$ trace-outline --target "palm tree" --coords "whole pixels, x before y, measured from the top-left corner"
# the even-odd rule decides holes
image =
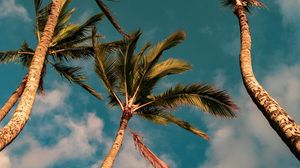
[[[47,52],[48,58],[46,56],[39,86],[40,91],[43,93],[43,83],[47,65],[51,65],[59,74],[71,82],[79,85],[99,99],[103,97],[86,83],[87,78],[80,67],[65,65],[71,60],[83,59],[85,60],[94,57],[94,51],[92,46],[84,43],[91,39],[91,35],[88,35],[88,31],[103,18],[103,14],[97,14],[88,19],[87,21],[81,24],[72,24],[67,23],[76,9],[67,9],[67,6],[70,4],[71,0],[67,0],[62,7],[62,11],[59,16],[58,23],[55,28],[53,37]],[[21,63],[28,69],[34,54],[34,50],[24,41],[20,49],[11,51],[0,51],[0,63],[5,63],[14,62]],[[40,41],[40,37],[47,20],[51,7],[51,3],[42,8],[41,9],[42,0],[35,0],[35,9],[36,13],[35,26],[35,34],[38,42]],[[0,122],[17,101],[24,89],[24,85],[26,84],[26,76],[23,81],[1,109],[0,112]],[[106,43],[105,45],[111,47],[115,47],[116,43]]]
[[[136,45],[141,34],[139,31],[132,35],[130,39],[125,39],[126,45],[119,50],[111,52],[110,49],[102,47],[97,42],[96,37],[92,38],[96,54],[95,65],[95,71],[106,87],[110,97],[110,104],[114,106],[119,106],[122,111],[120,126],[113,144],[101,167],[106,168],[112,167],[113,163],[120,148],[129,120],[136,115],[149,120],[155,123],[164,125],[171,123],[175,124],[205,139],[209,139],[207,135],[187,122],[172,115],[171,111],[177,107],[183,105],[192,105],[212,114],[221,117],[234,117],[237,107],[226,93],[215,88],[209,85],[199,83],[188,85],[177,85],[159,94],[154,94],[153,89],[161,79],[169,75],[175,74],[179,74],[191,69],[191,65],[182,60],[170,58],[160,62],[163,52],[175,46],[183,41],[185,37],[185,33],[180,31],[173,34],[163,41],[150,49],[151,45],[146,43],[139,53],[134,52]]]
[[[248,93],[258,108],[263,114],[268,121],[272,128],[273,128],[296,157],[300,161],[300,127],[287,113],[267,92],[259,83],[256,79],[252,69],[251,60],[251,39],[250,30],[247,19],[247,15],[246,11],[248,11],[250,6],[263,6],[265,5],[257,0],[225,0],[223,5],[229,5],[233,6],[235,15],[238,17],[240,28],[241,43],[240,56],[240,66],[244,85]]]
[[[9,143],[13,141],[23,128],[27,122],[29,118],[36,95],[38,89],[39,83],[41,77],[42,71],[48,48],[51,42],[58,19],[59,15],[65,1],[63,0],[53,0],[51,7],[51,11],[48,17],[41,39],[38,43],[33,57],[29,68],[28,77],[23,93],[20,98],[20,100],[12,117],[8,124],[5,125],[0,131],[0,150],[3,150]]]
[[[12,108],[15,104],[23,92],[26,84],[28,75],[25,75],[24,79],[22,81],[19,85],[17,89],[16,89],[5,103],[1,108],[0,111],[0,122],[2,121],[7,114]]]

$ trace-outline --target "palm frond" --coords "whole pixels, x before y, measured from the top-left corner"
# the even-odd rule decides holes
[[[69,26],[71,28],[69,29],[62,29],[65,31],[61,33],[61,34],[54,37],[52,41],[52,46],[57,45],[63,46],[67,43],[70,43],[70,41],[78,40],[86,37],[88,32],[93,27],[100,21],[102,20],[103,16],[103,14],[96,14],[90,18],[84,23],[80,25],[77,25],[73,24]]]
[[[19,62],[20,56],[19,51],[17,50],[13,51],[14,50],[10,51],[0,51],[0,63],[8,63],[15,62]]]
[[[167,91],[159,95],[150,97],[148,98],[152,99],[152,104],[160,107],[170,109],[183,105],[192,105],[197,107],[201,109],[206,112],[208,112],[214,115],[222,117],[234,117],[236,112],[238,108],[231,99],[229,95],[224,91],[217,90],[217,89],[211,86],[203,84],[195,84],[191,85],[184,86],[182,85],[178,85],[173,88],[168,89]]]
[[[117,21],[112,14],[112,13],[106,4],[104,4],[102,0],[96,0],[97,5],[99,6],[105,15],[111,23],[119,33],[123,36],[128,39],[131,37],[125,33]]]
[[[44,7],[40,9],[40,5],[37,12],[36,10],[36,17],[35,30],[34,30],[36,35],[38,36],[38,40],[45,27],[47,20],[49,14],[51,10],[52,2],[48,4]]]
[[[149,63],[149,67],[153,67],[150,65],[154,65],[159,59],[161,55],[164,51],[176,46],[177,45],[181,43],[185,38],[185,32],[181,31],[177,31],[179,32],[176,32],[167,37],[164,41],[158,44],[154,47],[150,49],[149,53],[148,51],[145,57],[146,58],[148,63]]]
[[[61,29],[63,29],[66,25],[66,24],[70,19],[72,15],[76,10],[75,8],[69,9],[67,8],[70,3],[73,0],[65,0],[65,2],[63,6],[62,7],[61,11],[59,15],[57,24],[55,28],[54,37],[59,33]]]
[[[61,49],[57,48],[56,50],[51,49],[49,52],[49,55],[52,55],[54,59],[56,58],[61,61],[64,59],[67,61],[70,59],[89,59],[94,57],[94,50],[92,46],[77,46],[79,47],[74,46],[74,47],[67,48],[63,48]]]
[[[137,42],[142,32],[138,31],[137,32],[133,34],[132,38],[130,39],[128,44],[126,47],[126,49],[124,57],[124,71],[123,69],[124,77],[124,83],[126,99],[126,101],[128,97],[131,96],[132,90],[133,89],[129,86],[132,86],[132,80],[133,74],[132,70],[133,70],[132,60],[134,55],[134,51],[136,47]]]
[[[33,56],[35,52],[33,49],[31,49],[26,41],[24,41],[21,47],[21,49],[19,53],[20,53],[20,61],[23,65],[25,67],[29,67],[31,63]]]
[[[177,59],[176,59],[171,58],[164,61],[153,66],[153,67],[149,72],[147,76],[148,79],[159,78],[165,77],[165,76],[173,74],[179,74],[191,69],[192,68],[190,64],[185,61]]]
[[[165,110],[157,108],[158,107],[153,106],[151,107],[145,107],[137,111],[137,115],[152,122],[156,124],[165,125],[172,123],[177,125],[180,127],[185,129],[190,132],[199,136],[207,140],[210,138],[204,132],[193,126],[189,123],[183,120],[176,117],[169,112],[166,112]]]
[[[145,85],[148,81],[145,80],[145,79],[150,71],[152,70],[154,66],[159,60],[161,56],[164,51],[169,49],[177,45],[182,42],[185,38],[185,34],[183,31],[179,31],[172,34],[168,37],[162,42],[158,44],[154,47],[149,50],[143,58],[140,65],[140,70],[139,74],[140,74],[137,78],[136,76],[136,81],[139,81],[133,86],[133,90],[135,90],[134,96],[134,100],[138,96],[141,90],[141,86]]]
[[[87,84],[86,83],[87,78],[85,74],[82,72],[82,68],[80,67],[75,67],[67,66],[63,64],[59,63],[55,63],[57,64],[51,64],[59,74],[69,81],[69,82],[78,84],[80,86],[86,90],[90,93],[97,98],[101,100],[103,99],[103,96]]]
[[[209,140],[209,138],[207,134],[206,134],[202,131],[193,126],[188,122],[178,118],[173,115],[169,114],[163,116],[163,117],[168,120],[167,121],[175,124],[182,128],[186,129],[186,130],[195,134],[205,139],[205,140]]]
[[[122,109],[123,109],[122,103],[121,101],[115,92],[114,89],[115,84],[117,79],[115,65],[115,59],[112,59],[109,54],[112,50],[112,48],[106,45],[99,45],[96,36],[96,29],[94,26],[92,33],[93,39],[92,37],[92,42],[95,53],[95,61],[94,68],[96,73],[102,81],[108,90],[112,100],[116,100],[118,102]]]
[[[34,50],[30,48],[27,42],[25,40],[19,50],[11,51],[0,51],[0,63],[9,63],[13,62],[17,63],[21,63],[24,65],[22,66],[28,67],[30,65],[32,57],[34,53]]]
[[[145,159],[149,161],[154,168],[169,168],[169,166],[163,161],[152,152],[143,142],[141,137],[136,133],[130,130],[130,132],[133,138],[135,145],[136,149],[140,152]]]

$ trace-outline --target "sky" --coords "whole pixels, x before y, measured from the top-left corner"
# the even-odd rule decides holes
[[[162,81],[157,89],[163,90],[178,83],[186,83],[201,82],[213,84],[229,92],[240,108],[237,118],[228,120],[213,117],[194,108],[179,108],[174,114],[189,121],[194,125],[208,133],[211,139],[206,141],[174,125],[162,126],[156,125],[135,116],[130,122],[129,127],[143,136],[145,144],[155,153],[173,168],[264,168],[268,167],[277,168],[296,168],[299,163],[283,143],[251,101],[242,84],[239,68],[239,29],[237,20],[230,8],[223,7],[220,1],[204,0],[191,0],[187,2],[176,0],[154,0],[150,1],[140,0],[124,0],[115,2],[107,2],[116,17],[126,32],[133,32],[140,28],[143,33],[140,45],[148,41],[155,43],[162,40],[174,31],[183,30],[188,34],[185,42],[165,53],[164,56],[184,59],[193,65],[193,70],[181,75],[174,76]],[[60,168],[64,167],[77,168],[94,168],[99,165],[112,144],[116,132],[118,128],[121,111],[117,108],[112,108],[107,105],[107,101],[99,101],[77,86],[72,85],[49,69],[45,80],[46,96],[38,95],[29,121],[25,128],[12,144],[0,153],[0,168]],[[264,0],[267,9],[253,9],[249,17],[253,46],[252,54],[253,58],[253,67],[257,78],[266,89],[288,112],[296,121],[300,122],[300,73],[300,21],[300,0]],[[26,40],[34,49],[36,44],[33,31],[34,19],[34,1],[0,0],[0,50],[15,50]],[[20,64],[1,64],[0,69],[0,86],[1,90],[0,105],[4,103],[21,81],[26,71]],[[146,168],[151,167],[139,154],[135,149],[132,139],[127,131],[122,148],[115,164],[115,168]],[[101,11],[93,0],[80,1],[73,0],[70,6],[77,9],[72,19],[73,23],[81,23],[90,16]],[[74,64],[83,65],[89,76],[89,83],[100,92],[107,95],[100,81],[92,70],[91,62],[75,62]],[[117,40],[121,37],[113,28],[105,18],[98,26],[99,32],[105,36],[105,41]],[[0,125],[6,124],[9,119],[10,114]]]

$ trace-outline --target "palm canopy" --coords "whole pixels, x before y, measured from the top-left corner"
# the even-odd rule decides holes
[[[71,0],[66,0],[62,8],[62,10],[59,16],[58,23],[55,28],[54,34],[52,40],[48,49],[48,56],[45,61],[44,68],[40,82],[40,89],[44,88],[43,87],[43,77],[46,72],[46,66],[49,64],[62,76],[66,78],[68,81],[73,82],[79,85],[98,98],[102,100],[102,96],[98,93],[86,83],[87,78],[85,74],[82,72],[82,68],[77,66],[68,66],[67,64],[70,60],[83,59],[89,59],[94,57],[94,51],[92,46],[88,42],[91,38],[91,33],[88,32],[103,18],[103,14],[97,14],[91,17],[81,24],[74,24],[69,23],[70,18],[75,11],[75,9],[69,9],[66,7],[70,4]],[[0,63],[5,63],[14,62],[24,64],[22,65],[29,68],[31,61],[35,51],[31,48],[27,42],[24,42],[20,49],[15,50],[11,51],[0,51]],[[35,20],[34,32],[36,36],[38,41],[39,41],[47,20],[47,18],[50,12],[51,5],[52,3],[46,5],[42,8],[42,0],[34,0],[36,17]],[[109,48],[114,47],[118,43],[107,43],[103,45]]]
[[[248,11],[249,13],[249,8],[252,7],[265,7],[264,3],[260,2],[260,0],[222,0],[224,6],[229,6],[234,7],[238,4],[241,3],[239,4],[243,5],[247,12]]]
[[[167,50],[177,45],[183,41],[185,37],[185,33],[181,31],[174,33],[161,42],[153,46],[148,43],[145,44],[141,51],[136,53],[135,50],[141,32],[139,31],[132,35],[131,39],[125,39],[125,45],[119,49],[112,51],[108,48],[102,47],[97,41],[95,36],[93,39],[93,44],[95,48],[96,57],[95,62],[95,70],[100,79],[102,80],[109,93],[110,99],[110,104],[114,106],[119,105],[124,112],[129,110],[132,115],[137,115],[158,124],[166,124],[173,123],[189,131],[206,139],[208,139],[207,135],[187,122],[176,117],[171,113],[175,108],[184,105],[189,105],[194,106],[204,111],[219,117],[234,117],[236,109],[238,109],[226,92],[217,89],[209,85],[199,83],[188,85],[177,85],[168,89],[164,92],[158,94],[154,94],[154,89],[160,80],[170,75],[179,74],[191,69],[191,65],[183,60],[172,58],[161,60],[163,53]]]

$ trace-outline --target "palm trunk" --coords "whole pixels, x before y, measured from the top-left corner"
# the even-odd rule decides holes
[[[251,36],[246,14],[242,5],[237,5],[235,9],[235,13],[239,20],[241,36],[240,64],[241,71],[244,84],[249,95],[268,121],[272,128],[274,129],[298,160],[300,160],[300,127],[287,113],[263,88],[256,79],[252,69],[251,60]]]
[[[123,112],[122,118],[121,119],[120,126],[118,131],[114,142],[109,152],[105,158],[101,166],[101,168],[110,168],[112,167],[116,157],[122,145],[122,143],[124,136],[128,123],[128,122],[132,116],[130,112]]]
[[[25,83],[26,85],[28,75],[26,75],[18,87],[13,93],[10,97],[2,107],[0,110],[0,121],[4,120],[3,119],[12,108],[15,104],[23,92],[25,87]]]
[[[11,119],[8,124],[3,127],[0,131],[0,151],[4,149],[8,144],[12,142],[21,131],[23,129],[29,118],[32,110],[33,103],[34,103],[38,87],[41,75],[41,73],[44,63],[48,47],[51,41],[61,8],[65,0],[53,0],[50,14],[47,21],[44,31],[42,35],[41,40],[38,44],[29,69],[28,77],[26,85],[17,107]]]

